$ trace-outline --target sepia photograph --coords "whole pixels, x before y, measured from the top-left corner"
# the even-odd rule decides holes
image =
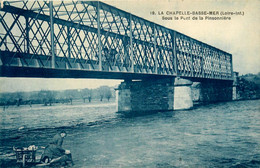
[[[260,168],[260,13],[260,0],[113,0],[0,0],[0,168],[142,168]]]

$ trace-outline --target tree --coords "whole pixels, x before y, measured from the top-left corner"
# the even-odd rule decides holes
[[[89,101],[90,103],[92,99],[92,90],[91,88],[88,92],[87,96]]]
[[[85,88],[87,89],[82,89],[80,92],[82,98],[85,104],[85,100],[88,99],[89,101],[90,102],[91,102],[92,96],[92,91],[93,90],[89,89]]]
[[[75,98],[77,90],[66,90],[65,92],[66,98],[68,98],[72,106],[73,100]]]
[[[112,92],[111,92],[110,88],[109,88],[105,90],[105,97],[107,98],[108,102],[112,96]]]
[[[102,101],[105,96],[108,100],[109,101],[112,96],[112,93],[109,87],[107,86],[101,86],[98,90],[100,98],[100,101]]]
[[[104,94],[102,92],[100,95],[100,101],[102,101],[104,96]]]
[[[21,92],[17,92],[15,93],[16,105],[19,106],[20,106],[22,102],[23,98],[23,93]]]
[[[46,107],[47,106],[49,102],[50,105],[50,107],[55,99],[55,93],[53,91],[45,90],[41,90],[38,94],[38,96],[42,98],[42,101]]]
[[[99,95],[100,97],[100,101],[102,101],[104,96],[104,91],[103,87],[100,87],[98,90]]]

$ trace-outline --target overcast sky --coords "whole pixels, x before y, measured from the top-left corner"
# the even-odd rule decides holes
[[[206,43],[233,54],[233,63],[234,71],[238,71],[240,74],[253,73],[258,73],[260,70],[260,44],[260,0],[196,0],[147,0],[108,0],[103,2],[116,6],[116,7],[129,12],[133,14],[144,18],[180,32]],[[7,91],[28,91],[45,89],[56,90],[74,88],[94,88],[103,85],[108,85],[113,86],[120,83],[120,81],[111,80],[79,79],[37,79],[7,78],[0,78],[0,92]],[[244,12],[244,16],[231,16],[232,20],[219,21],[199,20],[195,21],[189,20],[176,20],[166,21],[162,20],[162,16],[156,15],[150,15],[151,10],[156,12],[161,11],[215,11],[232,12],[239,11]]]

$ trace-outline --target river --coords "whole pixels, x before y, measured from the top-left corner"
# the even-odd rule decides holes
[[[42,146],[46,146],[52,137],[61,130],[65,130],[68,134],[64,141],[63,148],[71,150],[75,164],[73,167],[151,167],[159,168],[174,167],[260,167],[260,100],[251,100],[247,101],[239,101],[219,103],[196,107],[191,110],[160,112],[148,115],[125,115],[116,113],[116,103],[112,102],[78,104],[70,105],[63,105],[45,106],[39,105],[15,107],[10,107],[0,112],[0,163],[1,167],[17,167],[13,163],[15,156],[12,150],[13,146],[27,146],[31,145]],[[38,159],[42,151],[38,150],[37,157]]]

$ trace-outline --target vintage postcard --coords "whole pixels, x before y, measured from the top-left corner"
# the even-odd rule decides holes
[[[260,115],[259,111],[260,85],[260,7],[259,0],[114,0],[95,1],[79,0],[28,0],[24,1],[0,0],[0,152],[0,167],[72,167],[76,168],[93,167],[115,168],[136,167],[168,168],[172,167],[260,167]]]

